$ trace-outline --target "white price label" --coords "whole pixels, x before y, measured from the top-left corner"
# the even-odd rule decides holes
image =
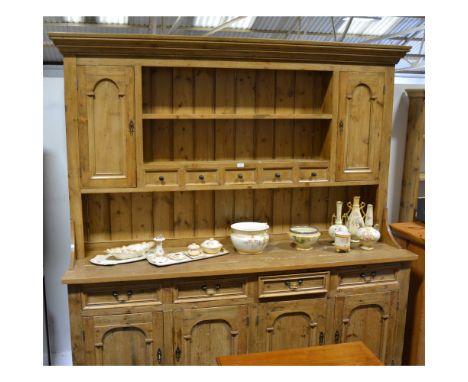
[[[244,168],[245,164],[246,163],[240,162],[237,163],[237,168]]]

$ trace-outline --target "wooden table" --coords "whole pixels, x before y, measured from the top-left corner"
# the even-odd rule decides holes
[[[254,353],[219,357],[216,359],[218,364],[222,366],[362,366],[366,365],[375,366],[383,366],[383,363],[360,341],[347,343],[318,346],[303,348],[269,352]]]
[[[419,255],[418,260],[411,263],[411,270],[410,283],[408,297],[408,306],[405,333],[405,338],[402,362],[405,365],[425,365],[425,227],[424,223],[418,222],[403,222],[390,224],[390,226],[397,242],[404,248],[409,250]]]

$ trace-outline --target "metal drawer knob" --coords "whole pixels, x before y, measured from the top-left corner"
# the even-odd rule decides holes
[[[311,175],[312,177],[316,177],[317,175],[317,173],[316,172],[312,172]]]
[[[200,181],[203,181],[205,178],[203,174],[200,174],[198,178],[199,178]]]
[[[244,174],[240,173],[237,175],[238,179],[242,180],[243,179],[243,175]]]
[[[280,178],[281,176],[281,174],[279,173],[275,173],[275,178]]]
[[[160,177],[159,175],[159,179],[162,183],[165,179],[165,177],[161,175]]]

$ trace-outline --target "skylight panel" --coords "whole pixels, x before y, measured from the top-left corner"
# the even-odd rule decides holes
[[[347,33],[350,34],[356,34],[373,35],[378,36],[387,34],[400,20],[400,17],[361,17],[355,16],[353,19]],[[344,33],[344,32],[349,21],[350,17],[345,17],[342,24],[340,26],[337,31],[337,33]]]
[[[99,23],[108,24],[128,24],[128,16],[98,16],[97,20]]]
[[[75,23],[79,23],[83,22],[84,18],[84,16],[64,16],[64,18],[66,22]]]
[[[214,28],[224,23],[239,16],[196,16],[194,20],[194,26],[199,27],[209,27]],[[239,29],[249,29],[253,24],[257,16],[248,16],[231,24],[228,28]]]

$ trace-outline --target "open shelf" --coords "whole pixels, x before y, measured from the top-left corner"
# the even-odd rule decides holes
[[[240,120],[252,119],[259,120],[312,120],[316,119],[321,120],[332,120],[332,114],[313,114],[309,113],[307,114],[143,114],[143,119],[146,120],[217,120],[229,119]]]

